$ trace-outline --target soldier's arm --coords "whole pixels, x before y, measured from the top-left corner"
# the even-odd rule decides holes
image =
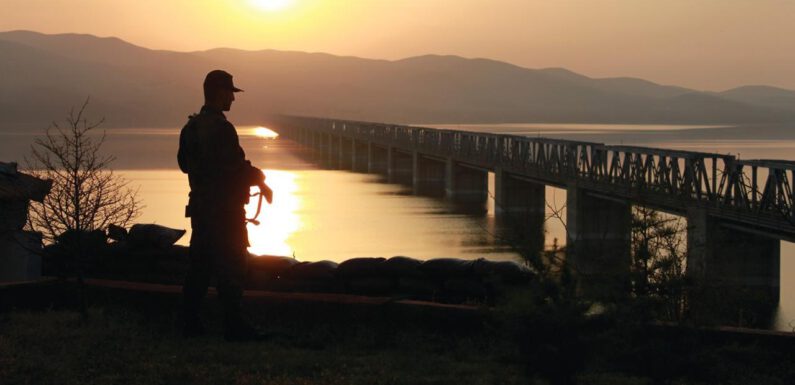
[[[221,128],[214,144],[212,144],[216,147],[218,172],[223,175],[234,176],[250,186],[256,186],[262,184],[265,177],[261,170],[251,165],[250,161],[245,159],[245,154],[239,143],[239,138],[233,125],[228,122],[224,122],[225,124]]]

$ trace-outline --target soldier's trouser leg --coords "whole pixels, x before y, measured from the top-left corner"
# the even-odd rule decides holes
[[[230,329],[235,328],[244,323],[242,315],[241,304],[243,291],[239,286],[229,283],[221,283],[220,280],[217,286],[220,301],[224,311],[224,324],[226,329]]]
[[[186,330],[191,329],[201,329],[200,313],[203,300],[206,296],[210,280],[210,265],[207,256],[192,251],[190,259],[190,267],[183,286],[183,313]]]
[[[224,310],[224,322],[226,330],[234,332],[239,329],[246,329],[250,327],[243,317],[241,310],[241,305],[246,267],[246,252],[243,248],[242,250],[229,251],[221,255],[217,269],[218,274],[217,287],[219,298]]]

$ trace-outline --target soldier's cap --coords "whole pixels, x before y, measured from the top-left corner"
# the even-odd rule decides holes
[[[204,89],[220,89],[231,90],[234,92],[242,92],[243,90],[238,88],[233,85],[232,75],[225,71],[221,70],[213,70],[208,73],[205,78],[204,83]]]

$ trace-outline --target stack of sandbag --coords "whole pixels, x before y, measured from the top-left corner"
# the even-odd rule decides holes
[[[274,288],[279,290],[324,292],[335,292],[339,291],[335,275],[338,264],[335,262],[325,260],[316,262],[300,262],[291,266],[284,271],[275,285]]]
[[[392,296],[450,302],[478,302],[489,301],[501,294],[504,288],[527,282],[533,276],[526,267],[511,261],[468,260],[449,258],[442,258],[423,261],[403,256],[398,256],[387,259],[379,257],[355,258],[337,264],[331,261],[309,262],[300,262],[288,257],[262,256],[253,258],[249,264],[248,287],[271,290],[340,292],[365,295]]]
[[[384,272],[395,281],[395,291],[396,295],[415,298],[424,298],[431,297],[439,289],[430,277],[426,276],[420,268],[424,261],[404,256],[394,256],[384,263]]]
[[[108,245],[104,232],[100,230],[86,231],[68,230],[57,236],[54,243],[45,247],[42,260],[42,266],[43,274],[54,276],[69,276],[79,274],[91,274],[104,269]]]
[[[394,279],[387,274],[385,264],[387,260],[381,257],[364,257],[350,259],[343,262],[338,266],[336,273],[336,277],[345,291],[356,294],[373,295],[384,295],[392,292],[395,285]]]
[[[176,243],[187,231],[183,229],[174,229],[155,224],[136,224],[132,226],[127,235],[126,240],[132,248],[146,250],[166,250]]]
[[[261,255],[261,256],[252,255],[249,259],[248,264],[248,273],[246,279],[246,287],[253,289],[272,289],[280,285],[279,279],[281,280],[285,272],[293,266],[300,263],[300,262],[293,258],[280,256]]]
[[[482,258],[473,261],[473,269],[475,274],[485,283],[492,285],[513,285],[527,283],[533,276],[530,270],[524,266],[512,261],[493,261]]]
[[[111,241],[107,246],[107,250],[104,254],[104,270],[121,279],[126,275],[133,279],[156,279],[160,277],[166,277],[168,282],[180,282],[187,271],[189,256],[187,247],[174,244],[187,232],[182,229],[175,229],[155,224],[135,224],[128,230],[120,226],[112,225],[108,227],[107,236]]]
[[[465,300],[485,300],[487,296],[487,291],[485,286],[476,273],[474,267],[476,261],[451,258],[441,258],[437,259],[433,259],[423,262],[419,269],[423,274],[424,277],[432,282],[435,288],[433,299],[438,300],[457,302]]]
[[[512,261],[493,261],[482,258],[475,260],[466,260],[450,258],[441,258],[424,261],[419,269],[423,274],[423,278],[430,281],[435,291],[432,299],[450,302],[473,301],[492,301],[509,287],[526,283],[530,281],[533,275],[527,267]]]

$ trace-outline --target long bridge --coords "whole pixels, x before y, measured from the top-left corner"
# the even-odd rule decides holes
[[[411,185],[416,193],[443,196],[469,205],[485,205],[488,195],[488,173],[494,173],[494,197],[497,210],[504,213],[521,213],[542,229],[545,213],[545,185],[555,186],[567,191],[566,217],[568,256],[582,274],[600,275],[625,270],[629,262],[632,205],[639,205],[682,216],[687,219],[688,275],[723,285],[759,288],[779,300],[780,240],[795,241],[795,217],[793,192],[795,188],[795,162],[780,160],[742,160],[730,155],[498,134],[427,128],[390,124],[280,115],[272,120],[271,126],[282,135],[314,149],[330,167],[385,174],[389,180]]]

